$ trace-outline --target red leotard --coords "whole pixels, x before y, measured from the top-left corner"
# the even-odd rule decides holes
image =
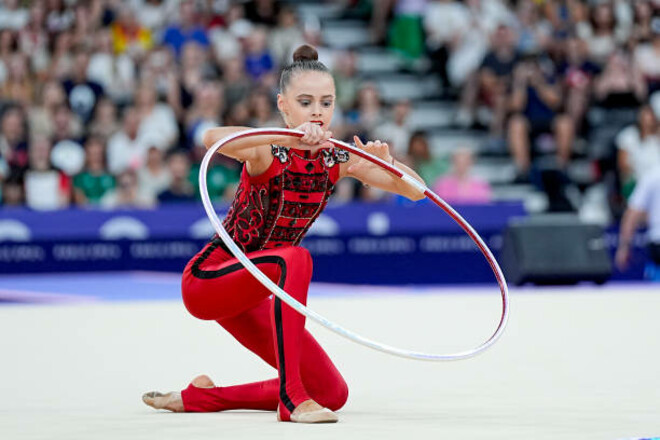
[[[285,421],[297,405],[310,398],[333,410],[339,409],[346,402],[348,391],[345,381],[317,342],[304,328],[305,318],[266,290],[232,255],[217,236],[191,259],[184,271],[182,283],[183,301],[189,312],[200,319],[215,320],[228,331],[242,344],[278,370],[279,377],[271,380],[229,387],[198,388],[191,385],[181,393],[186,411],[208,412],[235,409],[275,410],[280,403],[280,411]],[[312,273],[312,260],[307,250],[297,246],[325,206],[339,176],[339,163],[348,161],[348,152],[324,149],[312,157],[308,151],[272,146],[273,161],[267,171],[257,176],[250,176],[244,167],[236,196],[223,224],[233,239],[259,269],[301,303],[305,304]]]

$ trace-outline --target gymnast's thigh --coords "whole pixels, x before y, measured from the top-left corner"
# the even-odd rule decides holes
[[[271,292],[267,289],[234,258],[222,259],[210,258],[200,261],[200,256],[191,260],[184,272],[182,282],[182,295],[185,306],[192,315],[198,318],[208,320],[221,320],[238,315],[252,308],[270,296]],[[254,252],[248,255],[261,271],[275,282],[279,282],[281,275],[281,263],[274,250]]]

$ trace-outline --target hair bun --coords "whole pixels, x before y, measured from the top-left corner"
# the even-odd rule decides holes
[[[293,61],[296,62],[309,61],[313,61],[318,60],[318,54],[317,50],[313,47],[309,45],[305,44],[297,48],[293,55]]]

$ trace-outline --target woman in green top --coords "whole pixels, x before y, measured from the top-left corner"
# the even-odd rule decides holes
[[[105,152],[106,154],[105,144],[101,138],[92,136],[88,138],[85,144],[85,166],[81,172],[73,178],[74,194],[74,199],[76,204],[81,206],[88,205],[98,205],[101,199],[108,191],[113,189],[116,185],[115,178],[107,169]]]
[[[422,131],[416,131],[410,138],[408,146],[408,157],[411,168],[417,171],[424,181],[432,183],[436,181],[438,177],[445,174],[449,171],[450,167],[449,160],[445,157],[434,157],[431,153],[426,133]]]

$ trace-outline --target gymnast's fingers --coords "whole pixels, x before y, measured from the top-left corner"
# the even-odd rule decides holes
[[[354,135],[354,141],[357,147],[364,150],[365,146],[357,135]]]

